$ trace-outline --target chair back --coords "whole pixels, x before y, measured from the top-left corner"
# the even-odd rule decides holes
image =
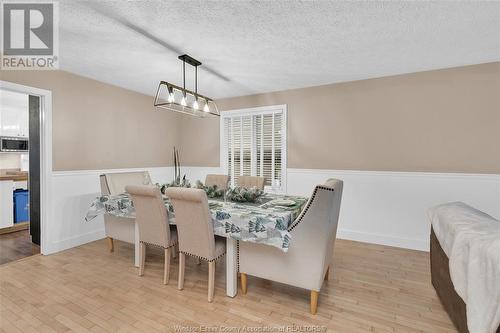
[[[124,188],[130,195],[134,205],[136,213],[136,222],[138,225],[139,237],[139,241],[146,243],[164,247],[168,247],[170,240],[170,229],[168,219],[168,214],[160,190],[155,186],[146,186],[128,185]]]
[[[125,187],[128,185],[152,185],[149,173],[150,172],[144,171],[140,172],[111,173],[100,175],[101,191],[102,195],[115,195],[120,194],[125,192]]]
[[[179,251],[188,254],[211,260],[215,258],[215,241],[206,192],[202,189],[186,188],[175,188],[171,187],[166,189],[166,194],[170,199],[174,209],[179,243]]]
[[[332,258],[338,223],[343,187],[343,181],[336,179],[328,179],[324,185],[317,185],[311,197],[302,212],[289,229],[292,239],[289,252],[301,251],[303,256],[310,256],[311,260],[318,263],[317,268],[320,271],[330,263]],[[311,270],[315,266],[311,263]]]
[[[264,190],[265,177],[249,176],[239,176],[237,179],[237,185],[241,187],[250,188],[255,187],[259,189]]]
[[[207,174],[205,182],[205,186],[217,186],[218,189],[226,190],[228,187],[229,181],[229,177],[228,175],[216,174]]]

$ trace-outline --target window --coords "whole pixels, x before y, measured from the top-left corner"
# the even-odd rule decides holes
[[[235,185],[239,176],[265,176],[266,191],[281,192],[286,192],[286,105],[273,106],[231,111],[224,111],[221,115],[221,164],[226,172],[230,177],[231,186]]]

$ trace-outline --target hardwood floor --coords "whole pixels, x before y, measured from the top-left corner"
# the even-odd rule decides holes
[[[245,296],[240,292],[236,298],[225,297],[224,263],[217,263],[214,303],[207,303],[208,263],[197,265],[194,258],[186,258],[184,291],[177,290],[178,258],[172,260],[169,284],[163,285],[163,251],[152,249],[148,251],[144,276],[139,277],[133,263],[133,246],[117,241],[113,254],[108,251],[106,239],[49,256],[37,256],[0,266],[0,332],[65,332],[69,331],[92,332],[118,331],[123,332],[176,332],[176,325],[195,327],[199,330],[200,325],[226,327],[281,327],[285,325],[320,325],[330,332],[456,332],[440,303],[430,282],[429,259],[427,253],[347,241],[338,240],[335,249],[335,265],[330,272],[334,278],[326,282],[319,296],[317,316],[309,313],[309,291],[279,284],[248,276],[248,291]],[[182,332],[195,332],[193,328]],[[215,328],[212,332],[223,331]]]
[[[17,260],[40,253],[40,248],[36,244],[32,243],[28,230],[24,230],[20,231],[12,232],[10,233],[0,234],[0,265],[13,261]]]

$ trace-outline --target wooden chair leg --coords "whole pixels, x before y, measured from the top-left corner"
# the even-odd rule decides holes
[[[178,245],[176,245],[172,247],[172,252],[171,250],[172,256],[172,257],[174,260],[177,256],[178,249]]]
[[[327,281],[329,280],[329,269],[331,268],[328,267],[326,272],[325,275],[324,280]]]
[[[215,261],[211,261],[210,263],[209,261],[209,272],[208,291],[208,302],[212,302],[214,297],[214,293],[215,275]]]
[[[311,314],[315,315],[317,312],[317,307],[319,292],[317,291],[311,290],[310,301],[310,310]]]
[[[145,261],[146,253],[146,246],[145,244],[141,242],[140,244],[139,251],[140,260],[139,265],[139,276],[143,276],[144,274]]]
[[[109,237],[107,237],[108,245],[109,252],[114,252],[114,242],[113,238]]]
[[[245,294],[247,293],[247,277],[246,273],[240,273],[241,283],[242,293]]]
[[[178,285],[178,289],[181,290],[183,289],[184,281],[185,263],[185,254],[183,253],[179,253],[179,268]]]
[[[164,250],[164,273],[163,284],[168,284],[169,280],[170,263],[171,249],[172,248],[167,248],[165,249]]]

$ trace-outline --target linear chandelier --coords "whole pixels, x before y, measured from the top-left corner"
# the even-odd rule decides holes
[[[217,106],[212,99],[197,93],[197,67],[201,65],[199,61],[186,54],[177,57],[183,62],[183,88],[165,81],[161,81],[158,87],[154,103],[154,106],[160,108],[200,117],[215,116],[220,116]],[[190,90],[186,89],[186,75],[185,71],[186,63],[194,67],[195,71],[195,88],[194,92]]]

